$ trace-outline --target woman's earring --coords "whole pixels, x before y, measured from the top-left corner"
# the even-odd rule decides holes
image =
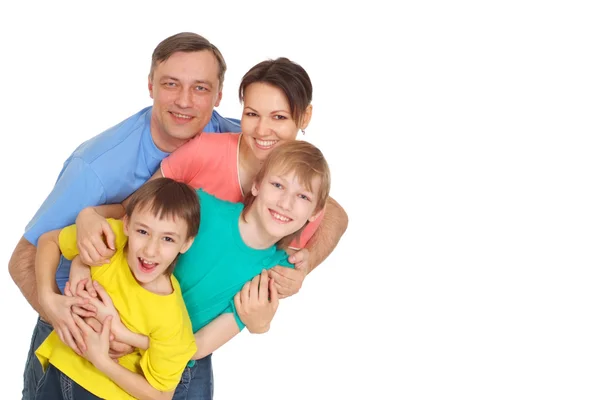
[[[305,135],[305,130],[303,129],[301,129],[302,134]]]

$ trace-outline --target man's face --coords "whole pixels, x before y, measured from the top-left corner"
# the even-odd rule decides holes
[[[177,52],[173,54],[165,61],[156,65],[148,84],[150,96],[154,101],[153,105],[151,125],[152,136],[155,143],[162,151],[171,152],[203,130],[210,120],[213,108],[219,104],[222,95],[218,77],[219,67],[215,56],[209,51],[199,51],[197,52]]]

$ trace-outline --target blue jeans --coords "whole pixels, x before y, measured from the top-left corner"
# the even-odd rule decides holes
[[[36,325],[33,332],[28,355],[23,376],[24,380],[24,385],[22,393],[22,400],[34,400],[36,395],[36,390],[41,379],[44,374],[42,367],[35,353],[37,349],[50,334],[53,329],[51,325],[38,317]]]
[[[194,366],[185,368],[180,382],[177,387],[172,400],[213,400],[214,384],[212,366],[212,354],[196,361]]]
[[[100,398],[87,391],[51,364],[50,364],[42,378],[37,389],[35,399],[40,400],[76,400],[101,400]]]

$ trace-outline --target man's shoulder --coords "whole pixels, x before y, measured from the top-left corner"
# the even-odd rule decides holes
[[[130,147],[139,146],[145,131],[149,132],[149,126],[151,107],[147,107],[129,117],[99,134],[84,142],[73,152],[72,157],[82,159],[86,164],[91,164],[99,158],[103,156],[109,156],[113,153],[119,153]]]

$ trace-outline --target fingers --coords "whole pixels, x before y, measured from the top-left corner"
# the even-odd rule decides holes
[[[93,281],[93,285],[97,294],[102,302],[106,305],[111,306],[113,305],[112,300],[104,288],[97,281]]]
[[[72,297],[73,297],[73,294],[71,290],[71,286],[69,281],[67,281],[65,285],[64,292],[65,296]]]
[[[85,299],[89,299],[91,298],[90,294],[86,291],[86,284],[90,279],[85,278],[87,279],[83,279],[77,283],[76,290],[76,295],[80,297]]]
[[[310,254],[309,250],[305,248],[303,248],[295,253],[289,257],[288,256],[288,261],[293,264],[298,264],[304,262],[308,262]]]
[[[234,297],[234,305],[239,314],[240,311],[242,306],[240,291]]]
[[[104,321],[103,324],[102,328],[101,337],[103,341],[108,342],[109,340],[110,331],[112,319],[112,316],[107,316]]]
[[[260,280],[259,284],[258,297],[259,301],[267,301],[268,297],[268,292],[269,290],[268,283],[270,279],[268,276],[267,272],[264,268],[260,275]]]
[[[96,282],[91,279],[90,279],[86,281],[85,288],[91,297],[97,297],[97,293],[95,288],[95,284]]]
[[[71,313],[72,320],[67,322],[66,326],[68,330],[68,333],[63,331],[63,335],[69,340],[69,338],[74,339],[77,346],[82,352],[86,351],[86,345],[82,335],[82,331],[77,322],[78,320],[82,321],[80,317],[75,314]]]
[[[77,306],[72,306],[71,309],[73,313],[79,316],[84,318],[91,317],[95,316],[96,314],[95,310],[90,310]],[[90,305],[85,305],[85,307],[93,307]]]
[[[96,333],[100,333],[102,330],[102,324],[95,318],[85,318],[85,322],[88,326],[92,328],[92,330],[96,332]]]
[[[75,352],[79,355],[82,355],[80,348],[78,346],[70,333],[69,329],[64,328],[60,328],[56,330],[62,342],[66,344]]]
[[[105,255],[105,257],[109,257],[112,256],[113,252],[115,249],[115,235],[110,225],[106,220],[102,225],[102,230],[106,238],[106,242],[107,242],[110,253],[111,254]]]
[[[83,245],[79,246],[78,245],[79,251],[79,257],[81,261],[85,264],[90,265],[94,265],[94,260],[90,255],[88,251],[88,248]]]
[[[277,287],[276,287],[274,279],[270,279],[269,282],[269,289],[271,305],[272,305],[276,310],[279,304],[279,295]]]
[[[251,283],[250,282],[246,282],[242,288],[242,289],[240,292],[242,302],[249,300],[250,296],[250,287]]]

